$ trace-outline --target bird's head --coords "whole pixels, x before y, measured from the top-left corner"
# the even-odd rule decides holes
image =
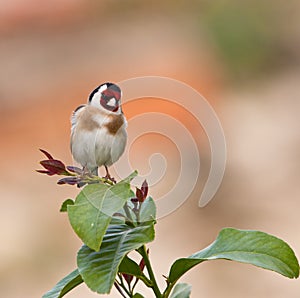
[[[99,86],[90,94],[89,99],[89,105],[97,107],[101,109],[104,109],[111,112],[119,112],[120,110],[121,90],[116,84],[110,83],[106,83],[102,84]]]

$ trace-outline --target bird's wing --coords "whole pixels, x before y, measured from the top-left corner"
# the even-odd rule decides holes
[[[77,118],[80,113],[85,109],[86,105],[81,105],[77,107],[74,111],[71,116],[71,127],[72,125],[71,130],[73,130],[74,129],[77,123]]]

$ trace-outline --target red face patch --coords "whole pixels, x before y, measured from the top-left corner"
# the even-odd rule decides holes
[[[121,96],[120,92],[114,90],[108,89],[107,89],[102,92],[102,96],[100,97],[104,97],[105,100],[108,100],[114,97],[117,101],[119,101]]]
[[[109,89],[105,89],[101,94],[100,104],[105,108],[110,111],[116,112],[118,110],[119,106],[119,101],[121,96],[120,92],[113,90]],[[108,102],[113,98],[117,99],[116,100],[115,106],[109,105],[108,106]]]

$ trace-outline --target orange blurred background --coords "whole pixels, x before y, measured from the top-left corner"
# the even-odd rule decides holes
[[[158,221],[156,239],[150,246],[150,252],[161,286],[165,286],[161,274],[166,275],[175,258],[187,256],[211,243],[223,227],[260,230],[276,235],[289,243],[300,258],[299,212],[300,208],[299,194],[300,140],[299,128],[300,98],[299,78],[300,74],[300,1],[221,1],[153,1],[149,2],[116,0],[112,1],[57,0],[42,4],[36,0],[3,0],[0,7],[0,51],[1,145],[2,167],[0,184],[1,200],[0,292],[2,297],[17,298],[31,298],[40,297],[76,266],[76,253],[81,244],[71,229],[66,215],[59,213],[60,204],[66,197],[75,197],[78,190],[68,186],[56,186],[56,179],[37,174],[34,170],[40,168],[38,163],[43,157],[37,149],[42,147],[68,164],[72,163],[69,147],[70,114],[78,105],[86,102],[89,93],[100,83],[108,81],[117,82],[131,78],[150,75],[169,77],[186,83],[204,95],[216,110],[224,128],[228,151],[226,171],[223,182],[214,199],[204,209],[197,208],[198,200],[209,170],[210,158],[208,141],[200,126],[184,112],[165,107],[159,100],[145,99],[135,105],[131,103],[124,108],[124,113],[130,118],[144,111],[155,112],[168,110],[168,114],[182,122],[192,134],[200,148],[201,170],[197,185],[189,199],[174,213]],[[244,298],[257,297],[300,297],[300,284],[299,280],[289,280],[272,272],[233,262],[217,261],[204,264],[194,269],[181,280],[192,284],[192,297]],[[130,155],[133,166],[143,173],[148,168],[149,143],[153,149],[166,152],[169,169],[178,169],[178,153],[167,141],[165,147],[161,139],[146,135],[137,142]],[[83,285],[71,292],[68,297],[98,297]],[[166,187],[175,179],[168,171],[162,184]],[[158,188],[154,196],[167,190]],[[110,297],[119,297],[114,290]],[[146,290],[145,298],[153,294]]]

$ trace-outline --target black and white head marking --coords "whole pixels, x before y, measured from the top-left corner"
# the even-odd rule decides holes
[[[116,84],[110,83],[104,83],[96,88],[90,95],[89,98],[89,105],[90,105],[103,109],[107,110],[111,112],[115,112],[119,111],[120,102],[121,96],[121,90]]]

